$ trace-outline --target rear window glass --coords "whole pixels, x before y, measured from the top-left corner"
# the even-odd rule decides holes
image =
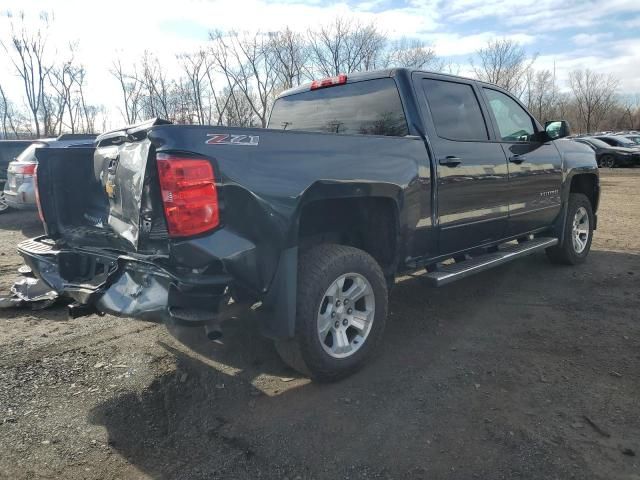
[[[408,135],[407,124],[397,88],[393,79],[385,78],[335,86],[292,95],[281,98],[276,101],[270,117],[268,128],[277,129],[348,134],[399,136]]]
[[[21,162],[36,162],[35,153],[35,149],[44,147],[47,144],[38,143],[34,143],[21,153],[16,159],[16,161]]]

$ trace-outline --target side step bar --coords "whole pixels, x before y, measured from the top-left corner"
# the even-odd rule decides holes
[[[441,266],[438,270],[424,274],[419,278],[424,278],[433,286],[439,287],[471,275],[528,255],[558,244],[558,238],[540,237],[518,244],[510,245],[500,248],[497,252],[489,253],[474,257],[469,260]]]

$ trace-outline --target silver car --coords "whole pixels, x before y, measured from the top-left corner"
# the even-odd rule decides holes
[[[4,186],[3,199],[7,207],[16,209],[27,210],[35,210],[37,207],[36,201],[34,175],[37,164],[37,160],[35,156],[35,150],[39,148],[46,148],[53,146],[60,148],[84,147],[92,145],[96,135],[74,134],[64,134],[57,138],[36,140],[17,157],[14,161],[10,162],[7,171],[7,179]]]
[[[9,209],[8,205],[4,201],[4,196],[3,192],[6,181],[7,170],[9,163],[16,159],[32,142],[32,140],[0,140],[0,214],[3,213]]]

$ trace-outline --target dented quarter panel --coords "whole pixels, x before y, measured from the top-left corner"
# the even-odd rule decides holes
[[[431,205],[421,205],[419,198],[430,197],[429,170],[420,167],[420,159],[429,164],[424,142],[418,137],[387,137],[294,132],[284,132],[280,130],[168,125],[152,127],[147,135],[157,152],[188,152],[208,157],[213,161],[221,204],[222,230],[201,238],[171,242],[171,257],[194,268],[204,267],[214,258],[221,258],[226,270],[255,291],[266,293],[274,276],[282,251],[297,246],[297,232],[299,216],[305,204],[318,199],[358,197],[382,197],[391,199],[403,215],[400,226],[403,237],[411,238],[420,218]],[[255,146],[208,143],[210,137],[224,134],[245,136],[258,139]],[[230,255],[219,256],[223,252]]]

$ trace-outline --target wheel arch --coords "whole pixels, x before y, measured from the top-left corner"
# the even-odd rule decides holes
[[[402,190],[399,186],[387,183],[353,182],[330,183],[318,182],[305,192],[297,210],[290,237],[291,242],[302,249],[317,243],[335,243],[359,248],[372,255],[381,266],[387,276],[395,273],[400,256],[400,214],[403,195]]]
[[[591,204],[594,214],[596,213],[599,205],[599,176],[595,173],[590,172],[588,173],[579,173],[572,176],[570,180],[570,184],[569,193],[582,193],[588,198]]]

